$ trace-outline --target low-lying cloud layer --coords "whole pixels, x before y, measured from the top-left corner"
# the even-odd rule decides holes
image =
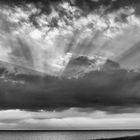
[[[0,83],[1,88],[0,89],[0,109],[17,109],[34,110],[38,110],[42,109],[47,110],[61,110],[70,108],[74,107],[75,108],[82,108],[86,109],[90,108],[92,110],[101,110],[106,111],[112,113],[131,112],[136,111],[140,104],[140,97],[139,93],[140,81],[140,73],[132,71],[129,72],[123,69],[119,69],[115,70],[107,70],[93,71],[88,73],[81,77],[68,79],[65,77],[60,78],[48,76],[44,77],[28,75],[20,74],[6,78],[2,77]]]
[[[75,130],[79,129],[82,130],[86,130],[93,129],[91,130],[98,129],[126,129],[130,128],[130,129],[134,128],[134,129],[138,128],[139,130],[140,120],[140,115],[137,113],[133,113],[113,114],[106,114],[106,113],[102,111],[98,111],[82,112],[81,112],[76,109],[72,108],[67,110],[59,112],[45,111],[33,112],[17,110],[4,110],[0,111],[0,130],[7,129],[21,129],[25,130],[29,129],[36,130],[40,129],[43,130],[43,129],[48,130]]]

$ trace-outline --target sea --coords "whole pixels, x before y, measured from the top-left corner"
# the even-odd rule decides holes
[[[0,131],[0,140],[94,140],[102,138],[112,138],[116,137],[131,136],[140,135],[140,130],[131,131],[125,130],[117,131],[119,130],[113,131],[105,131],[101,130],[103,131]]]

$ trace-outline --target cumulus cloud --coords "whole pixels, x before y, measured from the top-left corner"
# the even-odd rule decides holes
[[[1,15],[0,24],[1,35],[0,42],[0,48],[3,53],[0,54],[0,59],[4,61],[22,66],[36,70],[47,74],[60,76],[70,60],[74,56],[84,55],[88,56],[99,55],[108,59],[118,60],[124,52],[131,48],[139,41],[140,27],[140,22],[139,17],[135,15],[135,11],[134,7],[121,7],[118,9],[109,12],[105,12],[107,8],[103,7],[98,9],[97,7],[95,11],[90,11],[87,15],[81,8],[66,1],[64,2],[59,2],[56,4],[49,4],[51,11],[47,13],[40,11],[44,8],[39,7],[38,8],[39,4],[30,3],[24,4],[21,6],[17,5],[11,6],[6,5],[2,5],[0,11]]]

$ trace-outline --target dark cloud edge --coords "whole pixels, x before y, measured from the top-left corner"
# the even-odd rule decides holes
[[[60,111],[71,108],[76,108],[98,110],[105,111],[108,113],[116,113],[131,112],[135,112],[140,106],[140,93],[139,95],[140,87],[140,73],[133,71],[129,71],[122,69],[115,70],[111,70],[93,71],[86,74],[82,77],[69,79],[65,77],[58,78],[60,77],[44,76],[46,77],[34,75],[18,74],[17,75],[7,74],[4,79],[0,79],[0,110],[7,109],[12,109],[31,110],[38,111],[42,109],[45,110],[53,110]],[[1,71],[2,76],[6,71]]]
[[[13,6],[23,6],[25,4],[31,3],[35,4],[38,8],[42,8],[42,10],[47,12],[48,13],[52,12],[50,10],[52,9],[49,7],[55,4],[66,2],[70,3],[70,5],[75,6],[81,9],[86,12],[89,12],[94,10],[97,9],[102,6],[107,7],[108,7],[107,10],[109,11],[116,10],[122,7],[130,6],[134,6],[134,7],[139,4],[140,4],[140,1],[138,0],[113,0],[115,1],[111,0],[100,0],[96,1],[92,0],[11,0],[13,1],[9,0],[1,0],[1,3],[6,4]]]

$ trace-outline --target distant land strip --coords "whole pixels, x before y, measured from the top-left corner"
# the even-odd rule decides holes
[[[97,140],[140,140],[140,135],[136,135],[138,136],[130,136],[122,137],[112,138],[108,138],[96,139]]]
[[[106,132],[111,131],[140,131],[140,129],[104,129],[106,130],[102,129],[100,130],[0,130],[0,132],[82,132],[80,131],[85,132],[93,132],[91,131],[96,132],[99,131],[97,132],[102,131]]]

